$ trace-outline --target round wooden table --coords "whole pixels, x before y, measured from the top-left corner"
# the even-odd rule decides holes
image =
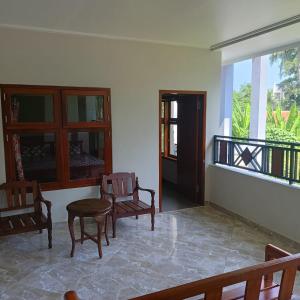
[[[111,209],[112,205],[110,201],[102,199],[96,198],[90,198],[88,199],[84,199],[72,202],[73,203],[68,204],[66,208],[68,212],[68,224],[71,238],[72,242],[72,247],[71,251],[70,256],[73,257],[75,248],[75,242],[81,242],[83,245],[83,241],[89,239],[93,241],[98,245],[98,251],[100,259],[102,256],[101,239],[101,234],[104,225],[104,231],[107,244],[109,246],[109,242],[107,232],[107,227],[108,215]],[[97,235],[93,236],[84,231],[84,217],[94,217],[97,224]],[[75,239],[74,228],[74,221],[75,217],[79,217],[80,219],[81,239]]]

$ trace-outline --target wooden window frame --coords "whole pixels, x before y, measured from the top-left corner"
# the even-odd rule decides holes
[[[6,181],[16,180],[17,176],[16,173],[15,160],[12,147],[12,135],[20,133],[48,133],[52,132],[55,133],[56,143],[57,182],[41,183],[42,190],[49,190],[89,186],[96,185],[100,183],[101,178],[87,178],[71,180],[69,173],[69,153],[68,132],[73,131],[93,131],[104,130],[104,155],[105,167],[104,174],[108,174],[112,172],[112,145],[111,122],[110,88],[74,87],[52,86],[4,85],[0,85],[1,91],[2,119],[3,124],[6,177]],[[53,122],[40,122],[16,123],[11,121],[11,103],[10,99],[12,94],[23,94],[21,93],[44,95],[49,94],[53,95]],[[77,95],[79,96],[98,95],[103,96],[104,113],[103,120],[94,122],[87,122],[67,123],[66,95]]]
[[[178,115],[177,113],[177,118],[171,118],[171,102],[173,101],[162,100],[162,102],[164,106],[164,117],[161,116],[161,126],[163,123],[164,127],[164,152],[161,153],[162,157],[167,159],[176,160],[177,160],[177,156],[172,154],[170,154],[170,140],[171,142],[170,135],[171,131],[170,129],[171,125],[177,125],[178,127]]]

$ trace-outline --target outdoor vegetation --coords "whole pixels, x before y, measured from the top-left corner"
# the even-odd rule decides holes
[[[293,48],[287,50],[281,51],[271,54],[269,59],[271,64],[278,63],[280,70],[280,82],[277,86],[279,91],[280,91],[282,96],[274,95],[273,90],[269,90],[267,96],[267,109],[266,116],[267,120],[266,127],[266,139],[270,140],[292,142],[300,142],[300,65],[298,52],[298,48]],[[246,84],[241,86],[238,91],[234,91],[233,96],[232,134],[235,137],[241,137],[245,138],[249,137],[251,101],[251,84]]]

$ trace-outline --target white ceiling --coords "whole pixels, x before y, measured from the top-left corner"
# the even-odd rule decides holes
[[[0,0],[0,25],[11,26],[32,27],[38,29],[81,33],[118,38],[132,39],[207,48],[213,44],[236,36],[295,15],[300,14],[300,0],[295,0]],[[226,48],[223,52],[224,60],[229,60],[247,55],[252,51],[262,51],[267,48],[271,48],[290,43],[300,41],[300,25],[298,24],[284,29],[257,39]]]

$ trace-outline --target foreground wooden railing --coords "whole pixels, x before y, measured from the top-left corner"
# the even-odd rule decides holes
[[[67,291],[69,292],[65,293],[64,298],[66,300],[80,300],[77,295],[75,291]]]
[[[300,253],[293,255],[270,244],[266,246],[265,252],[266,262],[253,266],[215,276],[185,284],[157,292],[131,299],[132,300],[179,300],[202,295],[205,300],[220,300],[224,299],[231,300],[238,299],[253,300],[260,299],[269,300],[273,299],[284,300],[289,300],[292,295],[296,273],[297,270],[300,270]],[[244,282],[246,283],[244,287],[237,288],[224,292],[222,288]],[[280,284],[273,283],[273,274],[282,270],[282,276]],[[65,297],[66,300],[78,300],[78,298],[71,298],[77,296],[70,293],[70,296],[66,294]]]

